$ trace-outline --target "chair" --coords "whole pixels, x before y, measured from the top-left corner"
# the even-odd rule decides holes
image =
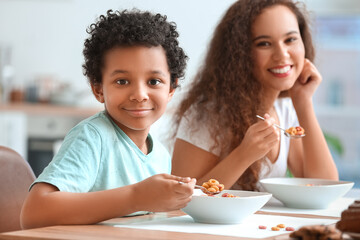
[[[27,162],[15,151],[9,148],[0,145],[0,233],[3,232],[13,231],[21,229],[20,222],[20,214],[23,203],[28,192],[28,188],[35,179],[35,175]]]

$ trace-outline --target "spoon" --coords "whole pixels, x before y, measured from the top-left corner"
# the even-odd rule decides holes
[[[207,194],[208,195],[216,195],[220,193],[221,191],[212,192],[208,191],[205,187],[198,185],[193,186],[198,189],[201,189],[203,193]],[[180,184],[184,184],[184,182],[179,181]]]
[[[284,131],[284,135],[285,135],[290,138],[301,138],[305,136],[305,134],[299,135],[292,135],[285,131],[287,130],[283,128],[276,124],[274,124],[272,125],[278,128],[283,131]],[[258,115],[255,116],[260,119],[265,121],[266,120],[262,117]]]
[[[209,195],[216,195],[220,193],[221,191],[212,192],[208,191],[205,187],[197,185],[195,185],[195,188],[200,189],[206,194]]]

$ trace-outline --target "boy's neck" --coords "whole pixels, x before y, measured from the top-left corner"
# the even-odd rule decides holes
[[[136,131],[136,134],[129,132],[124,131],[127,135],[135,144],[143,153],[147,155],[149,152],[150,146],[150,142],[148,136],[149,131],[145,131],[145,130],[143,131]]]
[[[136,130],[125,127],[127,126],[122,125],[119,123],[113,118],[111,116],[107,111],[106,113],[119,128],[128,136],[143,153],[147,155],[149,151],[150,147],[150,142],[148,138],[148,133],[149,135],[150,128],[149,128],[142,130]]]

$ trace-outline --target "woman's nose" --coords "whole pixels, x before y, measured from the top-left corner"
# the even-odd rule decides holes
[[[135,85],[131,91],[130,98],[131,101],[135,101],[142,102],[148,100],[149,98],[147,90],[148,89],[144,86],[140,85]]]
[[[273,57],[273,59],[277,61],[280,61],[289,57],[290,56],[289,54],[288,47],[284,45],[280,44],[278,45],[274,48]]]

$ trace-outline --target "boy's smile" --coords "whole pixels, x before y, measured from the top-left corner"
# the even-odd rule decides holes
[[[102,72],[102,84],[98,86],[94,86],[93,90],[98,100],[104,104],[108,113],[118,126],[136,143],[135,139],[141,136],[146,138],[152,124],[161,117],[165,110],[168,102],[173,96],[174,90],[170,86],[170,74],[164,49],[160,46],[155,47],[135,46],[130,47],[117,47],[109,50],[104,56],[104,64]]]
[[[150,112],[154,109],[149,109],[143,108],[145,109],[137,108],[132,109],[130,108],[128,109],[124,108],[124,110],[128,112],[128,114],[132,115],[134,117],[144,117],[149,114],[150,114]]]

